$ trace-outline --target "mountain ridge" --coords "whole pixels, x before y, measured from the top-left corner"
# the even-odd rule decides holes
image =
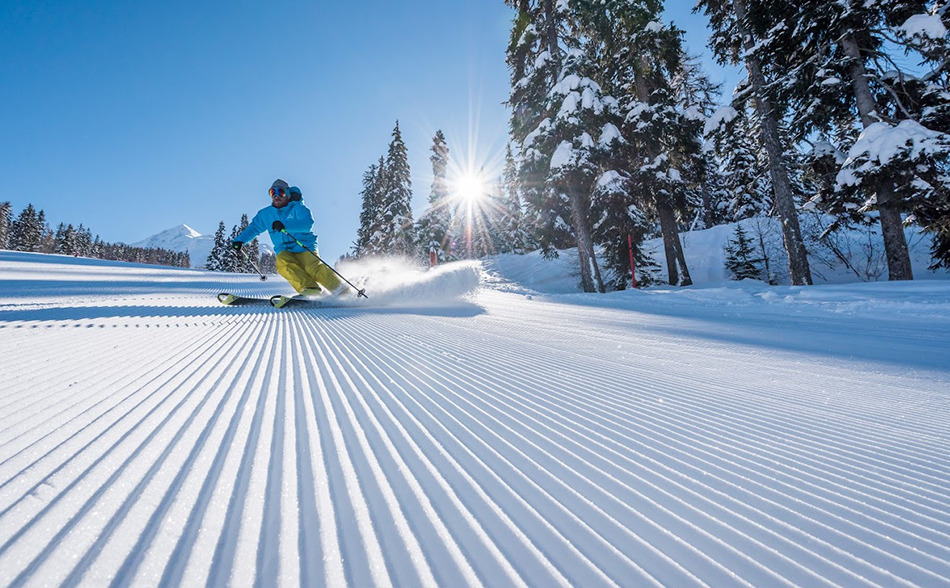
[[[202,234],[186,224],[182,223],[131,244],[135,247],[152,248],[160,248],[173,251],[188,252],[191,268],[203,269],[206,265],[206,261],[213,247],[214,236]],[[270,243],[257,239],[262,252],[273,253],[273,249]]]

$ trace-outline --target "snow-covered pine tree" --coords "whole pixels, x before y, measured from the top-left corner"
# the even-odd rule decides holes
[[[598,174],[597,164],[601,149],[593,137],[600,138],[611,107],[616,109],[616,101],[602,94],[600,86],[592,79],[589,60],[580,49],[581,40],[570,32],[573,16],[567,2],[544,0],[533,6],[530,2],[520,3],[507,55],[512,78],[511,104],[513,112],[511,123],[512,137],[520,147],[520,182],[524,186],[526,203],[534,218],[542,248],[546,250],[572,245],[578,248],[582,287],[589,292],[604,292],[604,286],[595,254],[590,221],[590,200]]]
[[[749,118],[749,114],[743,104],[736,104],[737,108],[733,106],[723,106],[708,119],[704,131],[708,145],[713,151],[724,190],[728,195],[718,212],[725,222],[733,222],[756,216],[767,216],[772,209],[772,188],[766,159],[761,158],[761,143],[755,139],[757,134]]]
[[[411,177],[407,150],[397,121],[393,131],[385,163],[385,192],[381,192],[380,211],[380,226],[381,240],[379,252],[386,254],[404,255],[414,258],[415,246],[413,231],[414,226],[411,205],[412,194],[411,187]]]
[[[225,240],[225,225],[223,221],[219,221],[219,226],[214,236],[212,248],[206,260],[206,269],[213,271],[225,271],[225,257],[229,249],[228,244]]]
[[[759,135],[768,157],[769,171],[774,197],[774,209],[783,230],[783,242],[788,256],[790,280],[793,285],[811,285],[812,279],[796,207],[794,190],[790,178],[780,128],[781,119],[788,110],[787,102],[775,94],[776,77],[791,73],[780,67],[784,53],[790,53],[793,47],[776,41],[773,32],[779,26],[795,26],[794,22],[786,22],[795,4],[770,0],[699,0],[697,4],[709,17],[712,34],[710,43],[718,60],[723,64],[745,65],[749,77],[747,91],[737,97],[751,99],[756,110]]]
[[[691,155],[699,149],[698,133],[700,125],[678,107],[679,97],[673,83],[675,77],[682,74],[685,55],[683,49],[682,30],[660,23],[663,7],[659,0],[606,0],[598,3],[579,3],[581,22],[591,38],[589,44],[596,49],[608,92],[619,99],[623,123],[620,129],[627,163],[623,168],[636,190],[631,190],[643,209],[652,213],[660,226],[670,284],[687,285],[692,284],[679,237],[678,215],[686,210],[685,154]]]
[[[945,2],[940,5],[934,2],[925,14],[918,10],[909,10],[902,14],[892,14],[891,22],[897,35],[904,45],[921,56],[921,73],[917,78],[905,76],[899,88],[907,93],[902,103],[913,105],[913,117],[926,128],[946,133],[950,132],[950,101],[946,100],[950,92],[950,37],[946,34],[950,25],[950,4]],[[913,213],[916,221],[934,236],[931,251],[933,262],[929,269],[950,268],[950,190],[947,186],[948,178],[944,173],[935,173],[946,169],[929,166],[918,170],[923,177],[918,178],[930,186],[922,185],[923,190],[916,194]]]
[[[727,241],[725,249],[725,266],[730,272],[735,280],[749,279],[761,279],[762,273],[761,265],[764,259],[757,257],[753,241],[745,232],[741,224],[737,224],[734,231],[734,238]]]
[[[380,156],[377,168],[377,174],[374,185],[375,199],[374,215],[369,222],[369,231],[367,249],[367,255],[381,255],[388,254],[388,233],[384,226],[385,219],[382,210],[383,203],[389,188],[389,173],[386,165],[385,156]]]
[[[719,220],[722,183],[717,168],[708,152],[704,149],[703,128],[709,117],[713,115],[720,102],[721,86],[712,82],[709,76],[703,69],[700,58],[696,56],[686,56],[679,71],[674,74],[670,84],[677,99],[677,108],[681,113],[681,124],[675,130],[681,134],[680,143],[686,148],[673,151],[673,164],[680,172],[685,193],[686,213],[684,220],[689,220],[689,230],[714,226]]]
[[[76,238],[75,242],[76,246],[76,253],[82,257],[92,257],[92,238],[91,231],[81,223],[76,230]]]
[[[223,260],[223,271],[238,273],[243,273],[243,265],[246,259],[244,254],[227,246]],[[225,244],[229,244],[235,240],[241,231],[239,225],[233,225],[229,236]]]
[[[40,210],[37,216],[40,229],[40,243],[37,251],[44,253],[53,253],[55,250],[55,234],[47,222],[45,212],[44,210]]]
[[[526,228],[518,178],[517,166],[509,143],[506,147],[505,163],[501,185],[499,189],[501,213],[496,229],[499,239],[498,252],[509,253],[523,254],[535,249],[530,232]]]
[[[453,253],[450,249],[451,238],[452,212],[447,176],[447,171],[449,160],[449,150],[443,132],[439,129],[433,138],[430,159],[433,175],[428,207],[417,222],[417,242],[425,263],[429,262],[430,255],[434,253],[439,263],[451,260]]]
[[[12,223],[12,211],[10,202],[8,201],[0,203],[0,249],[9,249],[9,243],[10,231]]]
[[[257,237],[250,242],[245,244],[243,248],[244,253],[237,252],[235,256],[236,261],[235,265],[236,271],[240,273],[257,273],[251,262],[256,263],[260,256],[260,249]],[[248,215],[246,213],[241,216],[237,231],[238,234],[248,227],[249,221]]]
[[[76,239],[76,231],[72,224],[66,225],[60,223],[55,234],[55,253],[66,255],[78,255]]]
[[[654,273],[656,266],[640,245],[650,229],[644,213],[643,201],[634,194],[629,170],[631,166],[629,145],[618,129],[623,125],[622,109],[605,110],[601,128],[595,130],[598,137],[598,171],[591,198],[590,218],[593,240],[600,246],[608,268],[612,271],[614,288],[625,288],[629,284],[630,270],[629,237],[633,240],[634,255],[638,274],[647,278],[637,283],[653,283],[656,279]],[[626,39],[619,36],[616,20],[625,8],[619,3],[598,3],[579,2],[571,5],[571,26],[579,48],[583,52],[591,78],[601,87],[605,95],[620,97],[630,88],[622,82],[623,76],[619,75],[617,58]]]
[[[271,253],[263,252],[260,258],[260,269],[263,274],[276,274],[276,255]]]
[[[790,26],[772,31],[771,35],[781,47],[802,47],[798,51],[779,53],[782,67],[793,73],[779,87],[790,95],[799,114],[796,127],[801,138],[821,134],[833,137],[837,148],[848,155],[837,171],[835,192],[823,196],[817,203],[825,209],[868,214],[880,221],[890,280],[905,280],[913,278],[904,230],[904,218],[912,219],[915,208],[946,189],[933,183],[947,185],[945,172],[950,153],[947,119],[950,101],[946,88],[927,90],[930,80],[939,78],[945,62],[922,77],[910,74],[894,54],[901,50],[929,52],[929,48],[915,45],[916,31],[923,30],[913,24],[917,18],[929,20],[941,30],[936,36],[946,45],[946,28],[936,13],[926,14],[919,0],[878,0],[874,2],[845,1],[832,3],[811,0],[795,3],[795,12],[783,22]]]
[[[54,235],[55,243],[55,253],[63,254],[63,249],[67,248],[70,246],[63,243],[65,234],[65,230],[66,228],[64,223],[59,223],[59,224]]]
[[[379,165],[372,164],[363,175],[362,184],[362,190],[360,194],[362,204],[360,216],[360,224],[357,235],[357,239],[353,247],[353,252],[356,257],[372,254],[371,245],[376,229],[376,222],[379,216],[379,202],[380,198],[379,189],[380,168],[385,164],[381,157]]]
[[[656,271],[658,267],[653,259],[643,250],[642,244],[653,227],[643,210],[637,206],[636,199],[629,191],[631,185],[628,177],[614,168],[603,173],[597,181],[592,198],[592,210],[596,219],[592,227],[592,235],[601,248],[605,264],[612,274],[611,287],[618,290],[626,289],[632,285],[630,262],[630,246],[632,245],[638,286],[648,285],[657,283]]]
[[[566,36],[567,3],[551,0],[506,0],[507,4],[516,8],[518,12],[513,24],[506,60],[510,71],[511,89],[508,103],[512,112],[510,119],[510,133],[517,150],[516,156],[519,162],[518,179],[524,200],[527,223],[534,230],[537,241],[545,256],[555,256],[557,250],[573,246],[576,242],[570,228],[570,207],[563,193],[556,192],[546,180],[549,169],[543,163],[550,160],[551,153],[544,154],[528,147],[530,135],[547,124],[548,92],[558,80],[565,50],[560,44]]]
[[[581,49],[572,49],[565,54],[559,79],[549,92],[545,110],[549,115],[525,141],[525,151],[534,154],[526,165],[547,169],[545,181],[553,194],[557,194],[568,204],[570,224],[578,251],[582,285],[586,292],[605,292],[603,281],[595,254],[590,219],[591,198],[600,175],[601,163],[609,153],[617,129],[611,122],[618,112],[617,100],[603,94],[599,85],[587,75],[590,65]]]
[[[501,203],[502,197],[502,184],[499,180],[487,185],[485,193],[477,206],[473,203],[467,210],[456,216],[466,216],[471,213],[471,258],[478,258],[498,253],[502,245],[502,239],[498,229],[500,221],[503,216]]]
[[[90,257],[97,259],[103,259],[104,253],[104,244],[101,239],[98,233],[91,242],[90,249]],[[190,267],[186,265],[182,267]]]
[[[45,216],[41,217],[42,212],[38,214],[33,205],[29,203],[12,223],[10,234],[10,248],[18,251],[35,252],[40,251],[44,234]]]

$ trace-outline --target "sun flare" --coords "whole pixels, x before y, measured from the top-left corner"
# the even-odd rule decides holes
[[[463,202],[468,203],[475,203],[481,200],[487,195],[488,189],[486,181],[477,175],[473,174],[465,174],[454,180],[454,192],[457,198]]]

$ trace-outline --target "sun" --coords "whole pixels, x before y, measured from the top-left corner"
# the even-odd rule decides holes
[[[452,182],[453,192],[456,198],[462,202],[468,204],[474,204],[479,202],[487,196],[488,190],[487,182],[477,174],[467,173],[459,176]]]

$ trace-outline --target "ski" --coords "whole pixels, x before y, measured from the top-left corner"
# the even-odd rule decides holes
[[[290,297],[282,295],[275,295],[270,298],[270,304],[276,308],[284,308],[289,306],[319,308],[334,308],[347,306],[339,301],[329,297],[321,298],[308,297],[300,295]]]
[[[264,305],[270,302],[269,298],[262,298],[242,296],[225,292],[221,292],[217,297],[218,301],[225,305],[233,306],[256,305]]]
[[[321,298],[307,297],[300,295],[294,296],[276,295],[266,298],[242,296],[225,292],[223,292],[217,295],[218,301],[225,305],[232,306],[261,305],[265,305],[269,304],[276,308],[282,308],[287,306],[321,308],[330,308],[343,307],[348,305],[332,298]]]

